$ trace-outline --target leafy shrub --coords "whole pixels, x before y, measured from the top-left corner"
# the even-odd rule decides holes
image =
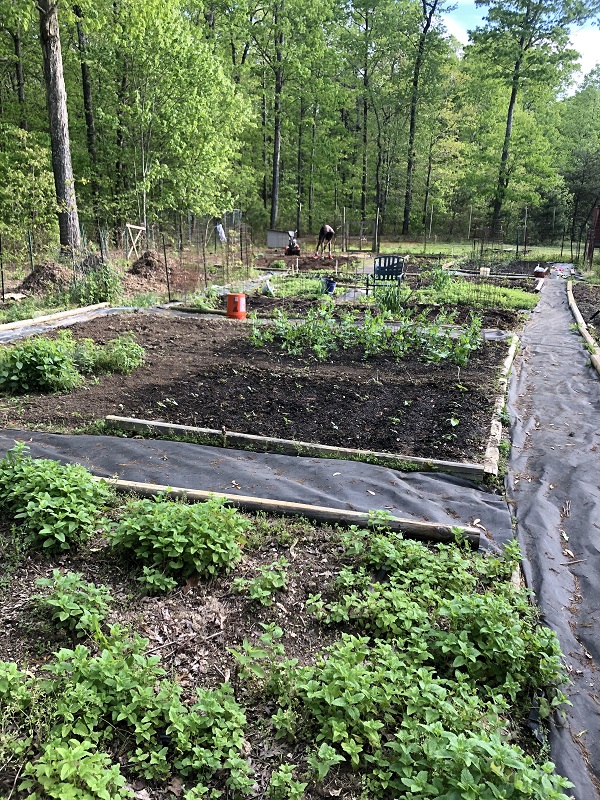
[[[101,373],[113,373],[128,374],[139,367],[144,362],[144,349],[136,343],[134,335],[129,333],[108,342],[103,348],[99,348],[99,352],[96,361],[94,372]]]
[[[68,300],[71,305],[80,306],[92,305],[104,302],[111,302],[117,298],[121,291],[122,283],[122,278],[118,270],[108,265],[102,265],[84,273],[82,277],[73,282],[68,291]]]
[[[84,467],[74,464],[62,465],[58,462],[46,459],[34,459],[27,455],[23,446],[17,446],[8,452],[0,464],[0,506],[22,525],[27,534],[29,545],[37,549],[42,548],[49,552],[65,550],[93,533],[103,507],[114,496],[105,483],[96,481]]]
[[[287,582],[286,568],[290,566],[286,559],[283,558],[278,561],[272,563],[261,567],[257,576],[254,579],[236,578],[232,581],[232,587],[233,591],[241,593],[247,593],[250,599],[257,601],[262,605],[267,606],[271,605],[273,601],[273,595],[278,590],[285,589]]]
[[[42,337],[31,338],[0,350],[0,391],[5,394],[19,394],[38,391],[43,392],[70,391],[81,383],[81,376],[75,367],[72,356],[72,340],[68,332],[64,332],[56,339],[49,339]]]
[[[125,788],[125,779],[120,773],[119,764],[110,765],[110,760],[108,754],[97,752],[97,744],[90,740],[81,742],[76,739],[71,739],[66,743],[54,739],[45,745],[39,760],[26,765],[24,772],[26,779],[19,785],[20,791],[29,790],[27,796],[32,800],[45,800],[50,797],[59,800],[116,800],[133,797],[132,793]]]
[[[37,337],[20,342],[0,351],[0,392],[7,394],[19,394],[37,391],[42,392],[69,391],[81,384],[82,374],[95,374],[116,372],[128,374],[143,363],[145,350],[135,342],[133,334],[123,335],[103,346],[96,345],[90,338],[74,340],[70,331],[62,331],[56,339]]]
[[[43,587],[48,587],[52,590],[49,594],[36,596],[37,605],[40,609],[52,611],[52,619],[67,630],[76,631],[78,637],[99,631],[101,622],[107,615],[111,598],[107,588],[84,582],[80,573],[69,572],[64,574],[58,569],[53,569],[52,578],[43,578],[36,580],[36,585]]]
[[[212,575],[241,559],[240,542],[248,526],[247,521],[235,509],[226,507],[224,498],[214,497],[205,502],[188,505],[184,503],[170,501],[160,495],[152,499],[135,500],[126,506],[122,516],[111,534],[112,543],[132,551],[141,562],[153,570],[152,575],[158,571],[167,576],[188,576],[193,573]]]

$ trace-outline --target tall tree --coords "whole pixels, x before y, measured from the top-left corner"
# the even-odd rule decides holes
[[[495,190],[492,202],[491,231],[498,231],[503,204],[510,179],[511,142],[517,98],[526,83],[557,86],[568,76],[576,61],[577,53],[567,47],[571,24],[581,24],[598,12],[600,5],[596,0],[498,0],[476,0],[476,5],[489,8],[483,25],[472,32],[473,43],[486,54],[491,72],[499,77],[509,90],[509,97],[505,120],[505,125]]]
[[[43,56],[53,169],[58,209],[58,218],[61,249],[73,252],[80,249],[81,244],[79,223],[72,165],[68,122],[67,99],[64,77],[58,18],[58,0],[39,0],[37,4],[40,20],[40,36]]]

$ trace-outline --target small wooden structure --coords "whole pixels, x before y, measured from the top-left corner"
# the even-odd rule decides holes
[[[126,257],[128,261],[131,256],[132,252],[135,252],[136,259],[139,259],[140,255],[138,251],[138,245],[140,242],[141,236],[146,230],[145,226],[134,225],[126,222]]]

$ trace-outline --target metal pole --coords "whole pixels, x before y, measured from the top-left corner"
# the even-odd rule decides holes
[[[162,236],[163,250],[165,266],[166,280],[167,282],[168,298],[169,304],[171,301],[171,297],[170,282],[168,264],[167,259],[165,238],[164,233]]]
[[[527,226],[528,208],[526,205],[525,208],[524,229],[523,236],[523,254],[526,255],[527,249],[527,232],[528,234]]]
[[[432,225],[433,213],[434,205],[432,202],[431,207],[430,219],[429,232],[429,237],[431,240],[432,229]]]
[[[470,238],[471,233],[472,215],[472,205],[470,205],[469,219],[467,240],[471,239]]]

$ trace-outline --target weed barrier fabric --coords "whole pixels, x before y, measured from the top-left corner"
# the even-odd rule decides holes
[[[253,452],[162,440],[83,435],[67,435],[0,429],[0,457],[18,441],[26,443],[32,456],[83,465],[96,475],[167,486],[222,492],[364,512],[381,509],[394,515],[421,521],[433,521],[450,525],[473,524],[477,519],[481,529],[480,549],[494,549],[512,538],[511,516],[504,499],[464,479],[440,474],[404,473],[389,468],[338,459],[322,459]]]
[[[552,758],[559,772],[573,781],[576,800],[592,800],[600,797],[600,438],[598,423],[600,408],[600,380],[590,365],[581,337],[570,327],[573,321],[567,304],[566,287],[561,277],[546,281],[538,307],[526,324],[521,340],[521,353],[513,369],[509,390],[509,410],[512,422],[513,445],[506,487],[516,512],[517,533],[524,555],[525,578],[541,609],[543,619],[558,635],[572,684],[566,692],[572,704],[563,720],[553,719],[550,741]],[[562,264],[554,275],[568,272]]]

